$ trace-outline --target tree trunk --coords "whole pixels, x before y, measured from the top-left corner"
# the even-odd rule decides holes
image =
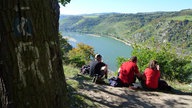
[[[0,0],[0,91],[1,101],[0,106],[3,108],[65,108],[69,106],[67,95],[65,78],[64,76],[58,37],[58,29],[59,9],[58,0]]]

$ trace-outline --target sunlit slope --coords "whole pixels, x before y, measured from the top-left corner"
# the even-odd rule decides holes
[[[62,16],[60,19],[60,30],[65,31],[74,32],[78,32],[96,34],[104,36],[112,36],[117,38],[122,39],[125,41],[129,41],[137,43],[141,43],[146,41],[153,37],[161,43],[168,42],[172,43],[177,47],[186,49],[190,51],[192,51],[192,10],[188,9],[189,10],[184,10],[176,12],[160,12],[148,13],[126,14],[115,13],[95,14],[88,15],[72,16]]]

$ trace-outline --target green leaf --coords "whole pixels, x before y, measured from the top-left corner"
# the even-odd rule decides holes
[[[71,0],[59,0],[60,3],[64,6],[69,3],[70,3]]]

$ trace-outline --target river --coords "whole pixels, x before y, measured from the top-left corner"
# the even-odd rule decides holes
[[[83,43],[89,45],[93,47],[95,51],[95,53],[98,53],[102,55],[103,57],[103,61],[107,64],[108,64],[109,69],[113,71],[117,71],[118,67],[117,68],[117,63],[116,58],[118,57],[122,57],[129,58],[131,55],[132,49],[133,48],[120,41],[116,40],[112,38],[102,36],[98,36],[87,34],[74,33],[70,33],[62,32],[62,35],[66,38],[67,38],[69,43],[74,47],[79,43]]]

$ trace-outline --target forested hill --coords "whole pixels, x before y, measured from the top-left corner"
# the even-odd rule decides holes
[[[78,32],[92,34],[97,34],[103,36],[112,36],[116,38],[121,39],[128,42],[132,42],[141,43],[152,38],[152,37],[160,43],[168,42],[173,43],[176,47],[184,49],[188,49],[188,51],[192,51],[192,10],[190,9],[185,9],[187,10],[183,10],[176,12],[160,12],[148,13],[126,14],[115,13],[95,14],[86,15],[72,16],[61,16],[60,19],[60,30],[64,31],[73,32]]]

